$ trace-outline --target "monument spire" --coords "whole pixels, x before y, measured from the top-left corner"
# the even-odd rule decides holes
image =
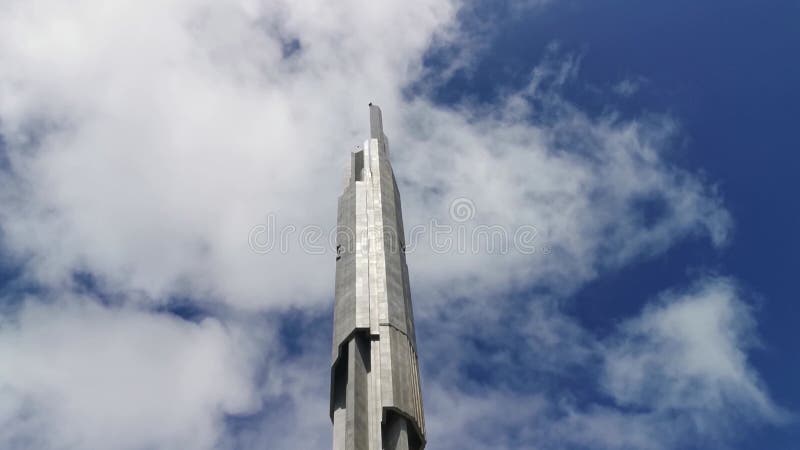
[[[349,176],[338,205],[336,270],[330,414],[333,422],[333,450],[422,450],[426,444],[416,342],[408,274],[405,255],[405,242],[399,193],[388,155],[388,141],[383,132],[382,115],[379,106],[370,103],[370,137],[361,148],[351,154]]]
[[[372,103],[369,104],[370,112],[370,137],[376,139],[383,139],[383,135],[382,114],[380,108]]]

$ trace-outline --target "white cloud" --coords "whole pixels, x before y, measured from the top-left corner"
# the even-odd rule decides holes
[[[196,324],[173,317],[122,308],[106,308],[86,299],[70,298],[46,304],[31,300],[25,303],[18,315],[7,317],[0,326],[0,379],[0,445],[4,448],[80,448],[84,449],[213,448],[220,433],[224,414],[241,414],[256,410],[259,405],[243,340],[212,318]]]
[[[640,314],[625,321],[608,337],[594,336],[561,310],[536,308],[521,315],[520,321],[562,332],[551,339],[525,336],[516,322],[505,322],[499,327],[490,317],[470,323],[460,318],[443,320],[452,327],[445,329],[436,345],[428,345],[428,413],[433,415],[429,429],[431,448],[568,449],[586,448],[609,449],[658,449],[685,448],[690,443],[702,442],[705,448],[727,448],[734,439],[753,425],[786,423],[790,415],[775,404],[757,374],[753,370],[746,355],[757,341],[753,312],[730,279],[710,278],[699,281],[690,290],[664,293]],[[464,369],[486,362],[487,357],[494,365],[491,379],[480,385],[470,380]],[[477,350],[466,344],[472,339],[484,340],[484,348]],[[510,360],[499,357],[497,349],[518,353]],[[521,385],[508,382],[525,375],[532,381]],[[567,364],[559,367],[548,362],[548,357]],[[503,341],[521,340],[513,347]],[[489,332],[475,326],[482,322]]]
[[[542,285],[567,292],[606,269],[618,267],[636,258],[659,253],[680,238],[691,234],[708,235],[717,246],[725,243],[731,222],[713,187],[705,186],[699,178],[666,162],[662,155],[675,126],[671,120],[621,122],[613,117],[591,118],[558,96],[558,89],[574,71],[546,62],[536,70],[530,88],[507,97],[490,110],[441,110],[421,101],[413,104],[408,121],[414,121],[399,135],[400,148],[411,150],[394,153],[398,171],[405,184],[403,192],[406,217],[411,223],[427,223],[430,217],[444,218],[450,201],[461,196],[471,199],[476,208],[475,224],[500,225],[511,231],[523,223],[535,226],[538,233],[536,244],[551,251],[531,256],[513,252],[500,258],[478,254],[465,257],[457,252],[436,255],[428,245],[415,250],[410,259],[416,287],[440,289],[437,298],[506,288],[510,285]],[[657,206],[655,218],[644,218],[640,204],[649,202]],[[530,125],[529,118],[544,122],[537,126]]]
[[[747,304],[741,301],[734,285],[727,279],[715,279],[699,285],[689,292],[665,294],[659,303],[645,310],[640,317],[625,324],[620,335],[608,349],[604,374],[604,383],[609,393],[622,405],[649,408],[661,413],[678,408],[694,413],[705,414],[709,411],[740,410],[742,415],[774,421],[779,420],[783,414],[772,402],[748,362],[747,353],[755,344],[753,330],[755,322]]]
[[[448,3],[430,2],[363,5],[359,3],[233,2],[176,1],[170,2],[84,2],[65,8],[53,3],[7,2],[1,22],[0,64],[7,68],[0,77],[2,129],[16,180],[5,183],[2,210],[7,246],[20,255],[33,257],[29,264],[38,279],[48,283],[63,283],[77,267],[94,273],[113,290],[142,291],[156,298],[178,293],[221,298],[244,306],[318,302],[330,285],[330,276],[304,277],[307,266],[327,274],[329,258],[254,254],[247,248],[248,231],[269,212],[279,212],[282,223],[330,225],[335,216],[335,197],[348,148],[364,138],[366,102],[378,98],[391,110],[398,110],[399,88],[418,70],[419,58],[438,30],[445,31],[454,9]],[[299,39],[300,51],[284,59],[281,49],[287,39]]]
[[[557,254],[547,260],[511,257],[490,265],[482,258],[434,258],[423,250],[412,266],[419,282],[448,288],[452,277],[470,279],[496,268],[476,281],[484,289],[529,280],[559,284],[591,278],[601,264],[659,250],[684,233],[701,231],[722,242],[729,222],[714,193],[693,175],[670,166],[660,156],[673,124],[665,118],[649,123],[590,118],[558,98],[556,89],[574,75],[575,63],[548,62],[535,71],[530,89],[511,95],[489,109],[444,109],[421,98],[408,101],[400,90],[418,74],[422,54],[435,40],[453,36],[455,5],[437,2],[372,6],[349,4],[232,2],[223,4],[187,0],[162,3],[82,2],[68,8],[24,2],[9,2],[0,24],[0,63],[13,69],[0,74],[0,117],[14,176],[5,180],[2,213],[6,247],[24,259],[36,280],[52,285],[67,284],[75,269],[92,273],[111,291],[144,293],[156,302],[170,295],[206,297],[253,309],[288,304],[319,305],[328,299],[332,273],[329,255],[305,255],[294,243],[291,253],[258,255],[248,249],[248,232],[272,211],[280,225],[318,225],[329,231],[335,219],[335,200],[349,146],[360,143],[366,129],[366,102],[373,99],[383,104],[410,223],[426,223],[432,217],[445,218],[451,199],[468,196],[476,203],[481,222],[508,226],[531,223]],[[665,205],[665,215],[648,227],[631,211],[637,201],[653,198]],[[299,50],[285,58],[281,49],[291,39],[299,40]],[[543,110],[531,109],[532,101],[541,102]],[[538,126],[530,118],[545,119]]]

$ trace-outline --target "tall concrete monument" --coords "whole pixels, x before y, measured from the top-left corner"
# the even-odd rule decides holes
[[[338,221],[330,415],[333,422],[333,450],[421,450],[426,446],[416,344],[399,193],[389,158],[388,141],[383,132],[381,111],[378,106],[370,104],[370,138],[351,154],[345,187],[338,204]]]

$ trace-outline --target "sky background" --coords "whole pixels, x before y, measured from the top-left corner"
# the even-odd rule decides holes
[[[426,232],[409,254],[429,449],[794,449],[800,443],[796,295],[790,286],[800,262],[800,214],[795,197],[800,144],[793,122],[800,116],[800,3],[789,1],[638,2],[625,0],[322,2],[168,0],[161,2],[0,0],[0,447],[12,449],[326,449],[331,443],[328,397],[334,263],[331,249],[302,234],[310,226],[331,230],[348,152],[367,138],[369,101],[381,105],[407,224],[429,232],[433,221],[473,230],[478,225],[496,225],[507,231],[534,227],[533,251],[435,251]],[[262,241],[253,249],[253,230],[275,230]],[[468,221],[452,214],[456,203],[468,206]]]

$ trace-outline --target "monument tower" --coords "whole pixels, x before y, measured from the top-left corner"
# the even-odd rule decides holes
[[[338,201],[338,220],[330,414],[333,422],[333,450],[422,450],[425,445],[424,423],[416,344],[399,193],[389,158],[388,142],[383,132],[381,111],[378,106],[370,104],[370,138],[351,154],[344,190]]]

